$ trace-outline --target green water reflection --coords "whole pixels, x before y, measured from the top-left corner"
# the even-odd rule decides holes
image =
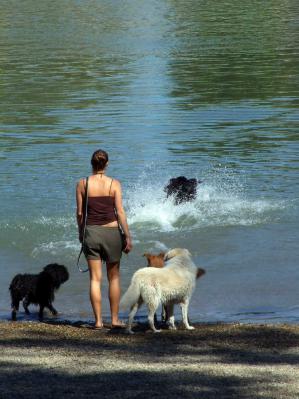
[[[3,1],[0,19],[1,44],[0,63],[1,84],[0,89],[1,108],[0,112],[2,157],[21,148],[49,144],[77,146],[83,143],[88,146],[105,140],[108,147],[116,143],[122,148],[125,143],[131,149],[128,159],[132,159],[132,153],[145,153],[151,143],[153,148],[151,158],[163,147],[171,162],[180,154],[206,154],[215,158],[232,156],[253,161],[252,154],[260,153],[280,157],[275,150],[298,142],[298,50],[299,46],[298,23],[298,3],[294,0],[241,3],[236,0],[227,0],[217,4],[213,1],[134,1],[130,2],[80,1],[40,1],[37,6],[35,1]],[[291,163],[295,159],[293,151],[283,153]]]
[[[211,103],[227,101],[239,101],[251,99],[265,100],[280,97],[289,97],[288,105],[292,105],[292,97],[298,98],[298,47],[299,43],[298,30],[298,4],[293,1],[279,1],[241,3],[237,1],[225,1],[218,3],[216,8],[214,1],[200,1],[191,3],[189,8],[179,2],[174,2],[176,13],[178,17],[177,34],[180,39],[180,52],[176,54],[171,63],[171,74],[176,84],[172,94],[182,98],[180,105],[187,108],[201,106],[207,103]]]

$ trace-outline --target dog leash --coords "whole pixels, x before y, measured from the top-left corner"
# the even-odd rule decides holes
[[[82,242],[80,252],[77,261],[77,267],[78,269],[82,274],[90,270],[88,268],[84,270],[79,266],[79,264],[80,258],[83,252],[84,247],[85,235],[86,231],[87,215],[88,197],[88,181],[89,177],[86,177],[85,197],[85,204],[84,221],[83,234],[82,238]]]

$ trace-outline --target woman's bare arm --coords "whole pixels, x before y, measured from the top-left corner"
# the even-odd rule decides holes
[[[82,179],[77,183],[76,190],[76,201],[77,205],[76,216],[78,228],[79,238],[80,242],[82,242],[82,231],[84,219],[83,209],[84,193],[84,179]]]
[[[114,180],[113,183],[114,192],[115,196],[115,206],[118,217],[118,220],[121,227],[126,237],[127,245],[127,249],[130,251],[132,248],[132,244],[131,237],[127,221],[126,214],[123,207],[122,200],[122,192],[121,185],[118,180]]]

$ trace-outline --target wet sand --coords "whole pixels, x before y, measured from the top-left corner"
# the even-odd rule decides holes
[[[0,369],[0,398],[84,398],[108,397],[119,398],[219,398],[251,398],[299,398],[299,326],[283,325],[196,324],[196,331],[187,331],[180,329],[173,331],[164,330],[159,334],[154,334],[147,330],[147,325],[136,325],[136,334],[132,336],[120,331],[112,331],[107,328],[95,331],[80,322],[73,324],[64,323],[4,322],[0,323]]]

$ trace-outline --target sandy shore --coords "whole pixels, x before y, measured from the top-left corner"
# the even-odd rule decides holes
[[[276,325],[198,324],[195,331],[163,331],[159,334],[154,334],[146,330],[146,326],[137,326],[135,335],[131,336],[120,332],[113,332],[108,329],[95,331],[80,323],[74,325],[30,322],[0,322],[0,344],[1,348],[0,365],[0,398],[93,398],[97,397],[130,398],[151,398],[155,397],[168,398],[251,398],[299,398],[299,326]]]

